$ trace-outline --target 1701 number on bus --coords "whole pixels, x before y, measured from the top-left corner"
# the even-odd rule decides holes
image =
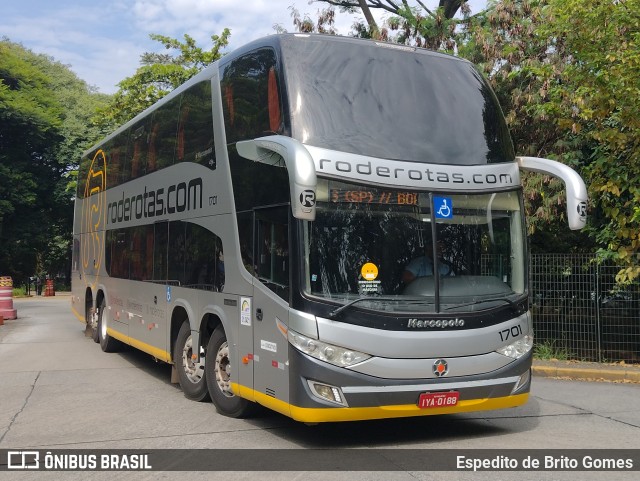
[[[459,392],[455,391],[449,391],[451,392],[428,393],[421,393],[418,402],[418,407],[421,409],[445,407],[449,407],[457,405],[459,398]]]

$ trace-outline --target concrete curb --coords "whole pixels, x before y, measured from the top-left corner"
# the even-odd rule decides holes
[[[543,377],[555,377],[594,381],[627,382],[640,383],[640,367],[635,365],[615,365],[592,363],[581,363],[561,362],[555,363],[550,361],[546,362],[534,361],[532,369],[533,375]]]

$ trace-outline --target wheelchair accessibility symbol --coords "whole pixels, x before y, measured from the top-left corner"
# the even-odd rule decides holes
[[[452,202],[451,198],[434,196],[435,218],[449,219],[453,219],[453,209]]]

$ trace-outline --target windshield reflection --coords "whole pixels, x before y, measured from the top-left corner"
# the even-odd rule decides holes
[[[319,184],[316,221],[304,223],[305,259],[305,284],[303,288],[306,294],[346,304],[357,299],[356,307],[388,311],[417,311],[421,312],[485,310],[513,302],[526,292],[525,252],[522,213],[518,191],[483,194],[438,194],[366,187],[342,182],[321,180]]]

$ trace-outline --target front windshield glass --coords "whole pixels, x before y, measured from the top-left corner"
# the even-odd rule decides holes
[[[359,41],[337,37],[296,37],[283,37],[282,53],[290,110],[292,137],[307,145],[338,151],[381,158],[436,164],[457,165],[475,165],[513,161],[515,156],[510,136],[497,99],[486,81],[473,65],[460,59],[419,49],[395,46],[377,42]]]
[[[390,311],[435,312],[437,304],[441,311],[455,312],[487,309],[520,298],[526,289],[525,252],[522,214],[519,191],[473,194],[442,194],[369,187],[336,181],[320,180],[318,184],[316,221],[304,221],[305,271],[303,290],[309,295],[345,304],[361,297],[356,307]]]

